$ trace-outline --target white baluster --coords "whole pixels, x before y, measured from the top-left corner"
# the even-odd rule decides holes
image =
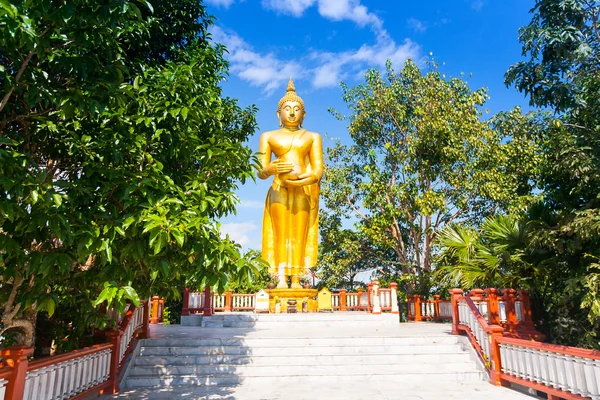
[[[498,304],[498,310],[499,318],[500,322],[504,323],[507,321],[506,314],[506,306],[504,301],[499,301]]]
[[[567,386],[566,390],[571,391],[573,391],[576,386],[575,367],[575,359],[571,356],[566,355],[564,363],[565,363],[565,367],[567,380]]]
[[[516,318],[519,322],[523,320],[522,303],[521,301],[515,301],[515,308]]]
[[[585,379],[587,383],[587,393],[583,393],[582,395],[596,399],[600,398],[600,360],[584,359],[584,373]]]

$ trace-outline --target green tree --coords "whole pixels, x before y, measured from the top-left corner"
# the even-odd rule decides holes
[[[562,112],[586,106],[588,101],[598,96],[598,84],[590,85],[590,81],[596,81],[600,67],[599,22],[600,5],[598,1],[590,0],[537,0],[531,12],[533,16],[529,24],[519,30],[519,39],[522,44],[522,54],[529,59],[512,65],[506,74],[506,85],[515,85],[517,89],[528,95],[532,105],[551,108],[557,111]]]
[[[319,256],[316,275],[320,281],[319,286],[331,288],[345,288],[351,291],[355,289],[357,274],[376,270],[382,275],[389,270],[395,270],[395,266],[391,265],[396,258],[390,250],[386,252],[375,246],[366,236],[363,230],[343,228],[341,216],[321,210],[319,218],[321,242],[319,246]]]
[[[514,85],[530,97],[531,104],[548,107],[554,111],[556,120],[536,136],[541,156],[536,183],[542,190],[544,202],[530,212],[530,246],[544,254],[539,265],[547,276],[544,285],[537,294],[544,303],[543,317],[557,327],[551,335],[563,344],[577,344],[599,347],[598,334],[600,330],[600,293],[598,289],[598,273],[600,210],[599,196],[600,174],[600,95],[599,90],[600,44],[598,15],[600,9],[598,1],[576,0],[538,0],[531,11],[533,15],[529,25],[521,29],[520,40],[523,46],[523,53],[528,59],[511,67],[506,75],[506,84]],[[547,295],[547,287],[554,295]]]
[[[362,221],[358,228],[373,245],[384,250],[393,250],[399,273],[419,273],[432,270],[433,238],[445,225],[458,221],[477,221],[500,210],[523,210],[532,199],[530,181],[525,178],[535,167],[536,158],[532,144],[525,135],[535,124],[536,116],[524,115],[517,109],[500,115],[488,122],[480,120],[487,95],[484,89],[472,91],[462,79],[448,79],[433,68],[424,75],[413,62],[408,61],[400,73],[396,73],[388,62],[384,76],[377,70],[371,70],[365,75],[366,83],[350,88],[343,84],[343,98],[350,110],[348,130],[354,143],[348,146],[338,143],[327,151],[328,161],[322,192],[326,207],[336,213]]]
[[[221,239],[216,219],[233,211],[237,200],[233,192],[238,183],[250,178],[257,160],[243,143],[256,128],[254,108],[240,109],[232,99],[222,97],[219,85],[227,72],[223,46],[211,43],[205,31],[212,22],[199,2],[189,1],[150,2],[77,0],[67,2],[46,0],[31,2],[0,2],[0,70],[5,95],[0,105],[0,255],[2,330],[17,329],[24,333],[23,343],[32,343],[32,328],[29,316],[44,310],[50,314],[62,303],[86,308],[93,317],[92,306],[105,301],[121,306],[125,301],[176,292],[182,282],[197,289],[207,284],[223,291],[231,276],[248,276],[259,263],[258,259],[243,260],[235,243]]]

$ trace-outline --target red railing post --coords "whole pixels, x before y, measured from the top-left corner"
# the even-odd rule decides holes
[[[463,290],[458,288],[453,289],[449,290],[451,297],[452,321],[452,334],[458,335],[459,333],[458,326],[460,322],[459,318],[458,303],[458,299],[463,295]]]
[[[508,328],[509,332],[514,333],[516,328],[517,322],[515,307],[515,299],[514,299],[516,291],[515,289],[504,289],[503,291],[506,310],[506,317],[507,319],[506,324]]]
[[[440,299],[441,296],[439,295],[434,295],[434,314],[433,318],[434,320],[438,320],[440,317],[439,307]]]
[[[341,290],[340,288],[340,307],[339,311],[343,312],[347,311],[346,304],[346,294],[347,290],[342,288]]]
[[[206,285],[204,292],[204,305],[203,316],[211,316],[212,314],[212,297],[211,290],[209,285]]]
[[[232,290],[228,290],[225,294],[226,294],[225,304],[225,308],[224,311],[227,312],[231,312],[232,310]]]
[[[151,299],[151,310],[152,316],[150,319],[150,324],[154,324],[158,323],[159,319],[158,313],[159,301],[159,297],[154,295]]]
[[[184,316],[188,316],[190,315],[189,308],[189,298],[190,294],[189,289],[188,287],[185,287],[183,293],[183,306],[181,315]]]
[[[498,344],[497,338],[503,336],[504,329],[500,326],[496,325],[491,325],[489,333],[491,342],[490,343],[490,360],[491,364],[489,368],[490,368],[490,383],[500,387],[502,384],[501,376],[502,366],[499,343]]]
[[[488,322],[493,325],[501,325],[499,315],[498,294],[498,290],[494,288],[489,288],[484,291],[487,293],[488,303]]]
[[[143,329],[140,335],[141,338],[148,338],[149,336],[149,300],[144,300],[141,305],[143,310],[143,324],[142,329]]]
[[[111,383],[108,389],[109,393],[113,394],[119,392],[119,376],[118,378],[120,360],[121,346],[121,340],[124,333],[119,329],[114,330],[110,331],[106,334],[108,340],[113,344],[110,364],[109,375],[109,380]]]
[[[414,320],[414,316],[411,310],[411,304],[414,304],[414,300],[413,295],[409,295],[411,294],[407,295],[407,318],[410,322],[410,320]]]
[[[415,307],[415,312],[414,321],[416,322],[420,322],[422,321],[421,304],[420,295],[418,294],[413,295],[413,296]]]
[[[4,400],[22,400],[23,398],[28,365],[28,356],[32,355],[34,350],[32,347],[26,346],[12,346],[7,348],[0,350],[0,354],[10,368],[12,368],[12,374],[8,379]]]

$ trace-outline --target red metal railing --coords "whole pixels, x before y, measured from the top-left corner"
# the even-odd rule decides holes
[[[153,324],[160,323],[164,322],[164,298],[157,296],[152,296],[150,303],[150,312],[151,314],[150,319],[150,323]]]
[[[107,333],[108,343],[93,346],[63,354],[29,362],[28,358],[33,352],[33,348],[26,346],[15,346],[3,349],[0,353],[6,364],[0,371],[0,400],[74,399],[80,399],[99,393],[116,393],[119,388],[118,376],[126,357],[134,348],[136,339],[146,337],[148,332],[148,302],[143,302],[140,308],[132,306],[128,309],[118,328]]]
[[[506,312],[507,328],[496,324],[488,324],[487,319],[495,321],[505,319],[500,315],[495,316],[495,307],[491,301],[492,307],[488,311],[492,316],[487,318],[483,316],[477,303],[480,299],[480,293],[476,292],[471,296],[463,296],[462,289],[452,289],[451,293],[452,317],[452,330],[453,334],[466,333],[475,349],[480,356],[489,372],[490,382],[496,385],[508,385],[514,383],[546,393],[549,400],[570,399],[600,399],[600,352],[598,351],[555,345],[510,337],[518,326],[518,318],[511,319],[511,298],[516,292],[511,289],[504,290],[503,301],[507,301]],[[529,308],[528,299],[521,297],[525,313]],[[522,313],[520,320],[527,323],[528,317]]]
[[[408,301],[407,316],[409,321],[413,321],[418,322],[426,320],[440,321],[445,320],[451,320],[452,318],[450,304],[450,300],[441,300],[439,295],[434,295],[434,300],[422,300],[420,295],[408,295]]]
[[[543,339],[543,335],[536,331],[531,316],[531,307],[528,292],[523,290],[506,289],[500,290],[492,288],[488,289],[472,289],[466,294],[472,301],[488,324],[502,326],[505,330],[505,335],[525,339],[534,339],[539,340]],[[451,320],[451,313],[450,300],[440,300],[440,295],[435,295],[433,300],[424,300],[418,295],[408,295],[408,319],[412,321],[435,320]]]

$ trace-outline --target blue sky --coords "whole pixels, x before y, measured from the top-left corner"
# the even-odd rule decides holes
[[[440,0],[418,1],[383,0],[205,0],[209,12],[217,18],[211,33],[215,41],[225,44],[229,51],[230,77],[223,85],[225,95],[239,99],[241,107],[255,104],[259,109],[258,116],[259,129],[247,144],[257,151],[260,132],[277,128],[276,108],[290,76],[294,79],[297,93],[303,98],[306,108],[305,128],[322,134],[326,147],[334,137],[347,142],[346,122],[335,120],[327,111],[331,106],[345,114],[345,106],[341,99],[340,80],[351,86],[361,83],[365,71],[372,67],[382,68],[388,58],[398,71],[408,57],[423,66],[431,52],[441,71],[449,76],[471,75],[467,82],[473,88],[487,87],[490,98],[486,106],[492,114],[518,105],[527,109],[527,100],[513,88],[505,88],[503,76],[509,66],[522,59],[517,29],[530,21],[529,10],[535,5],[533,0]],[[260,249],[263,205],[270,182],[258,180],[241,186],[237,193],[241,200],[237,214],[222,220],[222,229],[245,248]]]

